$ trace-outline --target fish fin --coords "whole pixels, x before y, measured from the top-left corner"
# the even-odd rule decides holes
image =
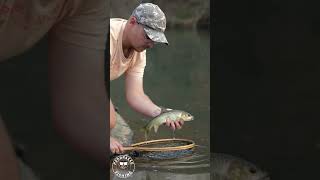
[[[147,125],[143,126],[145,127],[140,128],[140,131],[144,132],[145,138],[146,141],[148,138],[149,131],[147,127]]]
[[[148,133],[145,131],[145,141],[147,141],[148,137]]]
[[[149,124],[146,124],[146,125],[139,129],[139,130],[143,132],[147,131],[147,125]]]
[[[145,137],[145,141],[149,140],[148,139],[149,132],[146,128],[144,132]]]
[[[157,133],[159,126],[154,126],[154,130],[156,134]]]

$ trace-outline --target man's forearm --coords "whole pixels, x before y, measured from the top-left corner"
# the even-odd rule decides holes
[[[138,112],[139,112],[146,116],[150,117],[154,117],[160,114],[161,110],[161,108],[152,102],[152,101],[146,94],[142,93],[135,93],[137,94],[133,94],[127,95],[127,99],[128,103],[132,108]]]

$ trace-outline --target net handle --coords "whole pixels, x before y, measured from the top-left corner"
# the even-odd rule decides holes
[[[172,151],[181,150],[190,149],[194,147],[195,145],[194,141],[186,139],[160,139],[158,140],[145,141],[143,142],[132,144],[132,145],[127,147],[123,147],[124,151]],[[164,142],[166,141],[179,141],[188,142],[191,144],[181,146],[171,147],[162,147],[158,148],[152,147],[140,147],[138,146],[142,145],[159,142]]]

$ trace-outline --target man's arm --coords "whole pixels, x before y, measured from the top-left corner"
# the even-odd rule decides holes
[[[18,162],[16,157],[11,143],[3,122],[0,115],[0,179],[3,180],[20,180],[20,176]]]
[[[138,112],[139,112],[146,116],[150,117],[154,117],[160,114],[161,112],[161,108],[152,102],[150,98],[144,93],[143,86],[143,78],[141,77],[136,76],[126,75],[125,82],[125,86],[126,98],[128,103],[132,108]]]
[[[134,76],[126,75],[125,84],[126,84],[125,88],[126,94],[126,98],[128,102],[129,105],[135,110],[147,116],[152,117],[158,116],[161,112],[161,108],[153,103],[149,97],[144,93],[143,86],[143,78],[138,76]],[[178,121],[174,122],[167,118],[166,125],[175,131],[176,127],[177,129],[181,129],[181,126],[184,124],[183,121]]]
[[[75,147],[79,151],[87,154],[94,159],[99,161],[105,167],[107,158],[106,158],[109,145],[107,141],[107,131],[109,131],[109,118],[107,115],[108,106],[104,78],[104,54],[103,50],[98,50],[86,48],[62,41],[59,38],[49,37],[49,74],[53,120],[59,133],[62,134],[66,141]]]

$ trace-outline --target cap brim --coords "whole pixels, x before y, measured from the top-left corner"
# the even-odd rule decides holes
[[[144,29],[146,33],[151,40],[155,42],[167,44],[165,45],[169,45],[169,44],[163,32],[159,31],[157,31],[153,29],[146,27],[144,27]]]

